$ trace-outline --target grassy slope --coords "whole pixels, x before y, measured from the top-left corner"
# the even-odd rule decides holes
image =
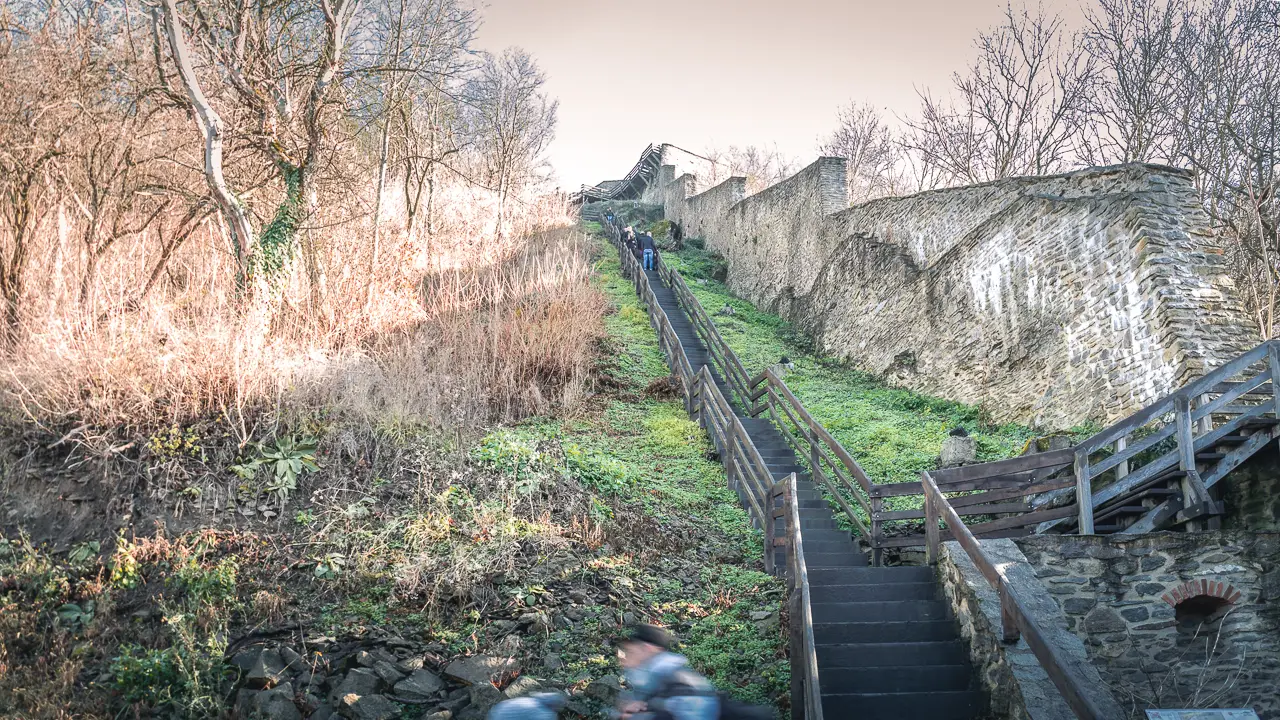
[[[517,656],[531,676],[578,690],[619,668],[608,642],[628,617],[659,620],[674,630],[695,667],[737,696],[753,702],[785,702],[789,678],[784,636],[775,623],[785,588],[761,570],[761,537],[724,483],[721,467],[707,460],[708,438],[655,382],[669,376],[651,329],[611,251],[601,243],[595,283],[618,310],[606,316],[607,334],[599,358],[599,391],[568,418],[543,418],[492,430],[478,441],[395,425],[321,430],[316,494],[296,493],[277,524],[251,531],[140,535],[59,552],[11,538],[0,544],[0,716],[107,718],[135,709],[166,705],[174,717],[215,717],[221,704],[222,652],[228,637],[286,622],[339,638],[398,635],[437,643],[442,654],[504,653],[505,633],[494,623],[544,611],[553,630],[523,634]],[[375,451],[346,458],[338,438],[353,431]],[[773,611],[773,623],[759,628],[750,614]]]
[[[637,575],[637,581],[668,624],[683,628],[684,650],[695,666],[723,687],[745,700],[764,702],[784,696],[789,682],[789,669],[782,657],[786,639],[778,632],[763,632],[750,621],[750,612],[778,609],[785,589],[779,581],[759,571],[763,540],[760,532],[752,529],[749,518],[725,483],[722,467],[704,457],[711,446],[704,432],[689,420],[679,399],[611,402],[603,415],[575,427],[572,432],[583,442],[624,462],[637,473],[635,496],[648,513],[673,531],[698,534],[705,552],[719,543],[732,544],[740,559],[734,563],[703,563],[695,576],[680,580],[664,571],[662,562]],[[617,345],[617,371],[637,389],[670,375],[655,336],[629,282],[619,276],[620,264],[612,249],[602,244],[598,269],[600,285],[619,312],[606,318],[610,336]]]
[[[796,366],[784,379],[817,421],[823,424],[863,467],[874,483],[899,482],[918,479],[920,471],[935,468],[941,445],[949,430],[959,425],[977,439],[978,459],[986,461],[1002,459],[1019,453],[1034,435],[1028,428],[1013,424],[995,426],[985,421],[979,408],[890,387],[877,378],[813,353],[811,344],[782,318],[756,309],[751,303],[733,296],[724,284],[711,279],[718,259],[701,249],[689,247],[679,253],[666,253],[665,260],[684,275],[690,288],[713,318],[725,340],[738,355],[749,373],[757,372],[787,356]],[[716,314],[725,304],[735,309],[732,315]],[[919,500],[913,498],[892,499],[895,506]]]

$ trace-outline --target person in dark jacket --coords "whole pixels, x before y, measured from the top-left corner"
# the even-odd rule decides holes
[[[622,229],[622,241],[625,248],[634,256],[639,257],[636,241],[636,236],[632,227],[628,225]]]
[[[618,655],[628,683],[628,690],[619,696],[617,717],[623,720],[716,720],[721,712],[720,699],[709,681],[689,668],[686,658],[669,650],[671,638],[663,629],[651,625],[638,624],[632,627],[628,635],[618,643]]]
[[[653,269],[655,265],[655,261],[656,245],[651,234],[646,232],[640,235],[638,239],[643,255],[643,267],[647,270]]]

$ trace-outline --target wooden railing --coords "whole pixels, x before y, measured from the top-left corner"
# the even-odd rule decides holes
[[[724,463],[730,487],[742,492],[754,522],[763,529],[771,526],[771,518],[764,508],[768,493],[774,482],[770,471],[729,402],[715,385],[711,369],[705,365],[695,368],[691,365],[668,316],[657,299],[639,262],[620,241],[619,227],[606,221],[603,226],[619,252],[623,275],[631,279],[638,296],[647,306],[651,324],[658,335],[660,347],[681,384],[686,410],[697,418],[701,426],[707,430]],[[773,571],[773,537],[766,538],[766,570]]]
[[[1011,586],[1004,571],[987,557],[975,536],[929,473],[925,472],[922,476],[925,504],[928,562],[935,565],[939,557],[941,539],[939,521],[945,522],[957,541],[998,594],[1000,603],[1002,640],[1007,643],[1015,643],[1022,637],[1076,716],[1084,720],[1119,720],[1128,716],[1109,694],[1086,680],[1080,669],[1088,660],[1065,657],[1046,637],[1044,631],[1029,614],[1025,605]]]
[[[839,506],[855,531],[875,550],[878,525],[875,519],[877,501],[872,495],[872,483],[861,467],[831,434],[817,422],[774,369],[770,368],[750,377],[736,354],[728,345],[679,272],[671,268],[659,257],[655,268],[672,290],[699,337],[707,348],[715,366],[742,407],[753,417],[767,415],[780,430],[797,455],[809,468],[813,478]]]
[[[1077,529],[1082,534],[1094,534],[1095,508],[1122,497],[1171,472],[1181,474],[1181,500],[1165,500],[1141,517],[1125,532],[1147,532],[1179,511],[1186,517],[1221,513],[1221,508],[1209,497],[1208,488],[1275,437],[1271,432],[1257,432],[1245,438],[1232,438],[1234,434],[1255,424],[1270,412],[1280,417],[1280,396],[1275,392],[1276,378],[1280,376],[1280,342],[1273,340],[1260,345],[1136,413],[1089,438],[1075,447],[1074,466],[1078,500]],[[1202,476],[1197,469],[1197,455],[1230,438],[1243,441],[1234,451]],[[1097,491],[1092,490],[1095,480],[1110,472],[1109,483]],[[1161,453],[1161,445],[1172,439],[1174,448]],[[1215,418],[1226,418],[1221,424],[1215,424]],[[1231,380],[1243,374],[1245,380]]]
[[[777,500],[781,498],[786,524],[785,536],[788,562],[789,616],[791,620],[791,649],[792,677],[800,679],[793,692],[793,707],[803,707],[803,720],[823,720],[821,691],[813,627],[812,603],[798,508],[797,476],[792,472],[785,480],[774,485],[770,490],[768,506],[772,516]]]
[[[617,225],[606,221],[602,225],[619,252],[623,275],[631,280],[638,296],[647,306],[650,319],[669,364],[681,382],[686,409],[708,433],[722,460],[729,486],[743,496],[753,520],[764,532],[764,554],[766,571],[776,575],[775,550],[780,546],[786,548],[788,586],[790,591],[792,640],[793,682],[805,709],[804,720],[822,720],[821,695],[816,656],[810,591],[798,510],[797,478],[794,472],[781,482],[774,481],[770,470],[729,401],[720,391],[709,366],[692,367],[666,313],[657,300],[640,263],[622,243]],[[786,529],[781,538],[777,536],[777,519],[784,519]]]
[[[626,188],[632,185],[636,177],[643,174],[646,169],[650,169],[655,153],[661,156],[661,146],[649,144],[642,153],[638,161],[623,179],[607,189],[596,186],[582,185],[579,190],[570,195],[570,204],[579,205],[589,201],[606,200],[614,199]]]
[[[985,520],[972,526],[970,531],[984,537],[1010,537],[1030,534],[1041,523],[1075,515],[1074,504],[1037,510],[1032,500],[1047,493],[1075,487],[1075,480],[1070,474],[1074,452],[1069,448],[986,463],[932,471],[931,479],[942,493],[966,493],[948,500],[958,516],[985,516]],[[927,544],[929,527],[926,501],[921,509],[881,512],[881,522],[926,520],[922,532],[896,535],[881,542],[882,547],[917,547]],[[881,498],[926,495],[925,485],[922,481],[876,485],[872,491]]]

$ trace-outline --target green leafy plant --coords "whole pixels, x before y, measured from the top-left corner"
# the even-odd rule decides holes
[[[589,451],[573,443],[566,443],[563,447],[567,472],[586,487],[600,493],[615,494],[627,487],[629,480],[626,465],[613,458]]]
[[[208,606],[216,608],[223,608],[233,606],[236,600],[236,588],[239,569],[238,563],[232,558],[227,557],[210,567],[206,567],[193,558],[178,566],[167,582],[172,586],[179,587],[187,593],[188,599],[193,607]]]
[[[342,572],[346,564],[347,560],[346,556],[340,553],[329,553],[317,559],[313,573],[316,578],[325,579],[333,579],[339,576]]]
[[[239,464],[232,465],[230,470],[246,483],[257,482],[260,471],[265,467],[268,474],[260,490],[272,496],[282,507],[297,486],[297,481],[304,474],[318,471],[320,467],[315,456],[319,443],[311,438],[277,438],[272,444],[260,443],[256,445],[256,455]],[[250,489],[259,490],[254,485]]]
[[[87,627],[93,622],[96,604],[93,600],[87,600],[80,603],[67,603],[62,605],[55,610],[57,625],[73,630]]]
[[[135,645],[125,645],[110,666],[110,674],[116,688],[127,702],[154,705],[171,701],[182,694],[183,680],[180,671],[175,648],[148,649]]]

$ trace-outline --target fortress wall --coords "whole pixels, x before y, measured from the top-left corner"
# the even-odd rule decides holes
[[[709,248],[727,257],[729,286],[737,293],[788,318],[813,337],[824,351],[907,387],[986,407],[997,420],[1016,420],[1056,428],[1123,417],[1259,341],[1239,302],[1187,171],[1139,164],[1085,170],[1057,176],[1022,178],[879,200],[845,209],[843,160],[825,157],[788,180],[725,207],[737,188],[718,188],[668,205],[668,216],[683,218],[687,237],[704,237]]]

